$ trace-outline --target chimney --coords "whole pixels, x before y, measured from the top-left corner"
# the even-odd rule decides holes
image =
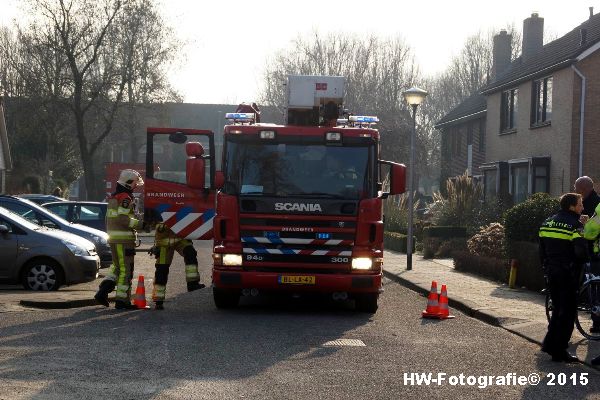
[[[594,8],[590,6],[589,9],[589,19],[591,20],[594,14],[593,11]]]
[[[523,28],[522,57],[523,61],[526,62],[533,56],[543,48],[543,31],[544,19],[540,17],[536,11],[530,17],[524,20]]]
[[[506,30],[502,29],[499,34],[498,34],[493,37],[493,61],[491,75],[492,82],[495,80],[507,69],[511,62],[511,56],[512,50],[511,46],[512,36],[508,34]]]

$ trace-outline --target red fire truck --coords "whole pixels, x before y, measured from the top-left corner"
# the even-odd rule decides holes
[[[253,113],[229,113],[226,117],[232,122],[224,128],[222,161],[218,171],[215,160],[213,132],[200,130],[148,128],[148,166],[158,163],[160,171],[147,174],[144,198],[148,217],[162,220],[180,236],[192,239],[214,239],[212,284],[215,304],[220,308],[236,307],[241,295],[255,295],[261,292],[283,291],[295,294],[306,292],[324,293],[338,300],[354,298],[357,310],[375,313],[379,294],[382,290],[383,236],[382,200],[391,194],[403,193],[405,189],[405,165],[378,159],[380,151],[380,134],[372,127],[378,120],[372,116],[351,116],[334,121],[334,126],[325,126],[327,114],[340,109],[344,92],[344,77],[289,76],[287,88],[288,92],[287,125],[256,123]],[[383,165],[389,168],[391,179],[389,191],[382,191]]]

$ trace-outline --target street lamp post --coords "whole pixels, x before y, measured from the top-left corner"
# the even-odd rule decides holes
[[[406,101],[412,108],[413,129],[411,133],[410,142],[409,174],[408,181],[408,216],[407,249],[407,270],[412,270],[413,237],[413,219],[414,207],[413,203],[414,191],[413,185],[414,179],[414,169],[416,126],[416,112],[418,107],[428,94],[425,90],[414,87],[405,91],[403,95]]]

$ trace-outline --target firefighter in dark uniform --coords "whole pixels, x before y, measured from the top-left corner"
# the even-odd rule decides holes
[[[163,303],[165,298],[168,276],[174,253],[176,251],[184,258],[187,287],[188,292],[204,288],[206,286],[200,283],[200,277],[198,269],[197,253],[193,246],[192,241],[178,237],[169,227],[162,223],[156,224],[155,240],[155,244],[150,251],[156,258],[152,298],[155,303],[155,309],[160,310],[164,309]]]
[[[577,357],[570,354],[567,350],[577,314],[577,292],[580,281],[580,275],[583,264],[589,261],[587,242],[583,237],[583,224],[579,221],[583,207],[581,194],[573,193],[567,193],[560,198],[560,204],[561,210],[555,215],[549,218],[544,222],[539,231],[541,261],[547,275],[553,310],[547,333],[542,344],[542,351],[551,355],[553,361],[566,362],[573,362],[578,361]]]
[[[111,250],[113,262],[105,278],[101,283],[98,291],[94,296],[97,302],[107,307],[109,306],[108,294],[116,288],[115,303],[115,309],[132,309],[136,307],[130,302],[131,288],[131,282],[133,274],[135,250],[138,230],[144,227],[144,222],[137,217],[133,192],[136,186],[141,186],[145,183],[136,170],[126,169],[121,172],[116,186],[116,190],[108,199],[106,218],[107,232],[109,236],[108,240]]]

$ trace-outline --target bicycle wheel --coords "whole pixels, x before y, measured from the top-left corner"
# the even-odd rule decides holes
[[[583,336],[591,340],[600,340],[600,329],[591,329],[594,323],[593,319],[596,319],[596,326],[600,328],[600,280],[593,280],[586,283],[580,288],[578,298],[577,312],[576,327]]]

